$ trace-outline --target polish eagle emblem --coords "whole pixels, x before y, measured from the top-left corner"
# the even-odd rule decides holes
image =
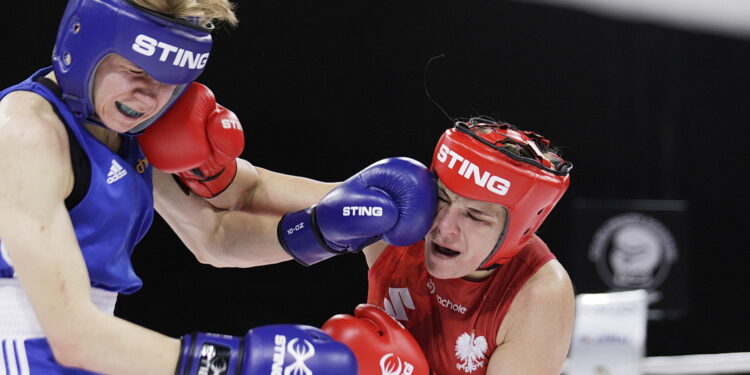
[[[484,336],[475,336],[474,332],[470,333],[472,334],[464,333],[457,338],[455,346],[455,354],[460,363],[456,364],[457,368],[466,372],[467,373],[471,373],[484,366],[485,354],[488,348],[487,342]]]

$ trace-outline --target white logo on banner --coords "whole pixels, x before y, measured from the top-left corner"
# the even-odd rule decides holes
[[[603,281],[612,288],[617,289],[625,288],[630,289],[636,288],[653,289],[661,285],[669,273],[672,264],[678,260],[678,253],[675,240],[665,225],[653,217],[637,213],[626,213],[607,220],[597,231],[589,249],[589,257],[595,264],[598,272]]]
[[[479,368],[484,366],[485,353],[488,349],[488,345],[484,336],[480,336],[476,337],[472,331],[472,334],[464,333],[457,338],[455,346],[455,355],[461,363],[456,364],[457,369],[462,370],[468,373],[475,371]]]

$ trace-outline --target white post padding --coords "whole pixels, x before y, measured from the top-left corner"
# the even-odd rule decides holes
[[[589,294],[579,294],[576,298],[576,317],[569,358],[569,362],[566,367],[567,374],[574,375],[642,375],[642,360],[645,354],[646,333],[648,312],[648,293],[644,290]]]

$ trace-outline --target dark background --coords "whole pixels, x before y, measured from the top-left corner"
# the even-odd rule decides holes
[[[428,164],[438,137],[451,123],[425,95],[425,66],[430,57],[446,55],[432,62],[426,76],[430,93],[453,118],[486,114],[539,132],[561,146],[563,156],[575,163],[571,188],[540,232],[564,265],[584,249],[572,247],[571,203],[576,199],[681,199],[689,204],[689,255],[687,291],[691,303],[684,318],[649,325],[648,355],[665,355],[748,351],[747,295],[749,254],[745,236],[748,221],[747,138],[750,43],[743,40],[639,22],[605,18],[578,11],[513,2],[487,1],[243,1],[239,6],[240,28],[216,31],[213,55],[201,80],[211,87],[222,104],[238,113],[246,132],[245,159],[272,170],[329,181],[341,180],[382,157],[406,154]],[[213,268],[198,264],[158,216],[152,230],[135,251],[134,263],[145,284],[140,293],[119,298],[116,314],[143,325],[174,336],[197,330],[241,335],[252,326],[281,322],[319,325],[334,313],[349,312],[366,298],[366,267],[362,256],[339,257],[306,270],[294,262],[245,270]],[[2,87],[23,79],[39,67],[48,65],[63,1],[44,1],[4,3],[2,19]]]

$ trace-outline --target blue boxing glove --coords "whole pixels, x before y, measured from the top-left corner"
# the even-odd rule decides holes
[[[280,324],[259,327],[250,330],[244,338],[239,337],[206,333],[196,333],[183,337],[180,356],[175,375],[267,375],[272,374],[358,375],[357,359],[349,348],[344,344],[333,340],[328,334],[317,328],[309,326]]]
[[[291,256],[304,265],[308,266],[342,253],[356,252],[381,239],[392,245],[405,246],[421,240],[427,233],[432,223],[436,206],[436,184],[432,173],[422,164],[412,159],[400,157],[381,160],[362,170],[329,192],[318,204],[307,209],[286,214],[279,222],[277,232],[281,245]]]

